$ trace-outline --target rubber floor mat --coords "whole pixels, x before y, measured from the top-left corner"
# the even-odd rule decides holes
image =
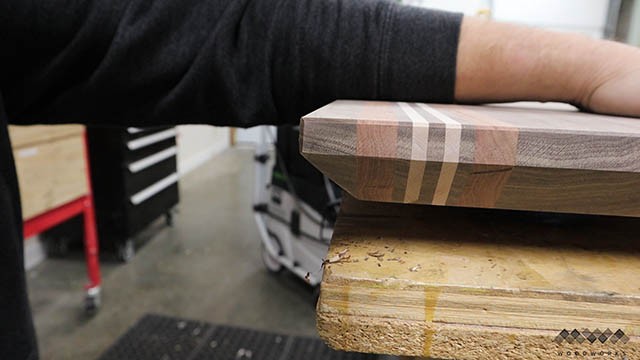
[[[379,359],[376,355],[342,352],[330,349],[318,338],[294,336],[213,324],[202,322],[150,314],[144,316],[123,335],[101,356],[99,360],[210,360],[316,360],[368,360]]]

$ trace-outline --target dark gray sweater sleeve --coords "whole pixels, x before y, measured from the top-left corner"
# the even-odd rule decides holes
[[[408,7],[381,0],[5,0],[0,3],[0,87],[12,123],[55,123],[68,122],[123,125],[151,125],[189,123],[242,126],[297,122],[302,115],[337,98],[452,102],[454,92],[456,57],[461,15]]]

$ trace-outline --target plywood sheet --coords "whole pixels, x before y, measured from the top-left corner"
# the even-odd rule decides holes
[[[80,135],[72,135],[72,136],[14,149],[14,154],[21,195],[23,218],[28,219],[86,194],[88,190],[86,175],[86,167],[84,155],[84,138]]]
[[[9,132],[12,143],[14,149],[54,140],[82,134],[84,130],[84,126],[80,125],[34,125],[30,126],[9,126]]]
[[[336,225],[325,269],[317,311],[317,320],[320,336],[333,347],[344,350],[412,356],[429,356],[440,359],[556,359],[563,352],[606,352],[624,354],[630,359],[640,358],[640,245],[637,238],[640,228],[640,219],[568,215],[363,202],[347,197]],[[616,342],[609,336],[604,343],[599,341],[557,341],[563,329],[571,331],[622,331],[628,339]]]

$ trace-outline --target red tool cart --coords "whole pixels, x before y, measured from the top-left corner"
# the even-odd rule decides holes
[[[39,234],[76,216],[82,215],[84,222],[84,247],[88,281],[86,286],[85,309],[90,312],[99,309],[101,296],[101,281],[98,255],[99,251],[87,145],[87,138],[83,127],[40,127],[22,127],[10,130],[14,147],[14,152],[23,201],[24,237],[27,238]],[[68,166],[76,166],[72,168],[76,174],[71,179]],[[53,158],[59,158],[57,164]]]

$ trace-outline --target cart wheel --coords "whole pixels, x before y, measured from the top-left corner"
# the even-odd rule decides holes
[[[88,314],[94,314],[100,308],[101,302],[101,296],[100,292],[96,292],[98,293],[92,293],[94,294],[88,293],[85,297],[85,301],[84,305],[85,311]]]
[[[281,265],[277,258],[273,257],[267,250],[265,245],[261,244],[262,255],[262,259],[265,266],[267,270],[271,273],[279,273],[282,269],[282,263]]]
[[[119,243],[117,246],[117,251],[116,255],[118,260],[125,263],[129,262],[133,258],[135,254],[135,248],[134,243],[132,239],[128,239],[123,243]]]
[[[168,227],[173,227],[174,223],[174,219],[173,214],[170,210],[165,213],[165,222]]]

